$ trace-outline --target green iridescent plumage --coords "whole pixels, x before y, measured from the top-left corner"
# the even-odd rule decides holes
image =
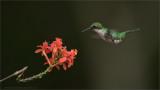
[[[122,32],[119,33],[111,29],[110,29],[103,27],[103,25],[98,22],[93,23],[89,28],[88,28],[82,31],[83,32],[88,30],[92,30],[99,34],[99,35],[103,40],[114,43],[115,44],[116,44],[120,43],[127,33],[134,32],[140,30],[139,28],[134,30],[129,30]]]

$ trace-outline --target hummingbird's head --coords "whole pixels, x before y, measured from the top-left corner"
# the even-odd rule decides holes
[[[82,31],[83,32],[89,30],[95,30],[96,29],[97,30],[103,28],[102,24],[98,23],[100,22],[96,22],[94,23],[88,28]]]
[[[99,29],[103,28],[102,24],[98,23],[100,22],[97,22],[93,23],[90,27],[90,29]]]

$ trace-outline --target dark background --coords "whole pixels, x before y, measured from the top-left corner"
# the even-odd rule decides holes
[[[28,70],[25,73],[25,77],[34,75],[41,72],[47,68],[47,66],[44,66],[45,59],[39,54],[35,54],[34,52],[37,48],[36,46],[41,44],[46,40],[52,42],[57,37],[62,38],[64,43],[68,50],[73,49],[78,49],[78,54],[76,57],[74,65],[70,68],[65,71],[61,68],[60,72],[54,68],[52,72],[46,75],[40,79],[25,83],[17,83],[14,77],[5,81],[1,84],[1,88],[10,89],[24,88],[31,89],[158,89],[159,85],[159,38],[159,17],[158,2],[148,1],[129,1],[131,2],[123,1],[74,1],[45,1],[20,2],[3,1],[1,4],[1,27],[1,71],[1,79],[24,67],[25,66],[29,66]],[[108,28],[118,29],[118,31],[122,31],[130,29],[140,28],[142,30],[127,35],[125,39],[120,44],[116,45],[106,42],[100,39],[96,39],[90,38],[96,33],[92,31],[88,31],[84,33],[80,32],[89,27],[92,23],[97,21],[101,23]]]

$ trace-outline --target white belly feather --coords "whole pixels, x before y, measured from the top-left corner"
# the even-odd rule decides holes
[[[106,37],[105,38],[105,34],[106,32],[102,30],[96,29],[93,30],[97,33],[98,33],[103,40],[108,41]]]

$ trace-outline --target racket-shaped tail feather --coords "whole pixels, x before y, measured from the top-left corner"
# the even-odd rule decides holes
[[[141,28],[137,28],[137,29],[125,31],[125,33],[129,33],[139,31],[140,29]]]

